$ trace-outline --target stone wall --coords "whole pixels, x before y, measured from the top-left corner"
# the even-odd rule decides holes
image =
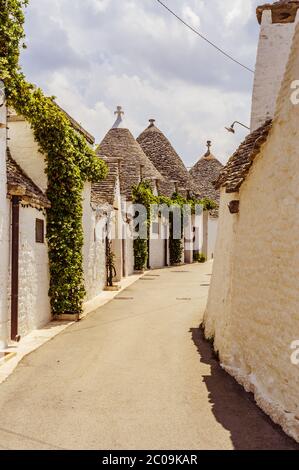
[[[36,219],[43,219],[46,229],[46,219],[43,213],[33,208],[27,207],[20,207],[20,226],[19,265],[19,333],[22,337],[33,330],[41,327],[48,323],[51,319],[51,314],[50,303],[48,295],[49,285],[49,275],[48,252],[47,243],[36,243],[35,238],[35,223]]]
[[[153,269],[159,269],[165,267],[166,262],[165,257],[165,240],[161,239],[151,239],[149,243],[149,260],[150,268]]]
[[[0,251],[1,255],[0,270],[0,350],[6,347],[7,343],[7,290],[8,286],[7,281],[7,277],[9,262],[9,230],[10,224],[9,201],[7,200],[6,169],[6,128],[0,129]],[[0,123],[6,124],[6,107],[4,106],[0,108]]]
[[[134,272],[134,245],[133,238],[129,237],[126,241],[126,275],[129,276],[133,274]]]
[[[83,255],[84,271],[84,277],[86,293],[86,301],[90,301],[99,295],[103,290],[106,284],[106,267],[105,240],[102,239],[100,230],[96,230],[96,225],[101,222],[96,211],[92,209],[90,202],[91,200],[91,184],[85,182],[83,200],[83,219],[84,241]]]
[[[209,216],[208,223],[208,243],[207,256],[208,260],[210,260],[214,259],[217,236],[218,228],[218,216],[217,218]]]
[[[226,361],[230,361],[231,347],[231,340],[229,332],[229,319],[231,315],[233,257],[236,226],[236,219],[230,215],[228,207],[229,202],[237,198],[237,194],[228,194],[222,188],[219,213],[218,233],[215,250],[213,272],[206,311],[204,319],[206,337],[214,340],[216,350],[221,352],[221,357]]]
[[[224,217],[224,207],[231,196],[222,192],[222,203],[213,279],[205,320],[207,338],[215,337],[215,345],[224,368],[231,374],[249,391],[253,392],[259,406],[290,435],[299,441],[299,368],[291,362],[291,344],[299,338],[299,220],[297,216],[299,199],[299,155],[298,136],[299,106],[291,103],[291,83],[299,77],[299,26],[297,26],[293,47],[279,96],[272,130],[254,163],[245,182],[240,189],[240,212],[236,215],[229,214]]]

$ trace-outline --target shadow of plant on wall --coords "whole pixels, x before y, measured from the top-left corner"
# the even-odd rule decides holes
[[[221,368],[217,357],[210,342],[205,339],[202,328],[194,329],[190,330],[193,342],[197,349],[202,363],[207,364],[211,367],[211,374],[202,377],[209,392],[209,398],[214,416],[221,425],[230,432],[233,445],[236,450],[299,450],[299,445],[285,434],[280,427],[274,424],[256,405],[252,394],[248,393],[229,375]]]

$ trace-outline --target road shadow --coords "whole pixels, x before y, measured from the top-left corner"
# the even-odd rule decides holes
[[[211,344],[204,337],[203,329],[199,328],[197,329],[191,329],[192,339],[197,349],[202,363],[207,364],[211,367],[211,374],[207,376],[203,376],[203,380],[209,393],[209,400],[212,406],[212,411],[217,421],[226,429],[230,432],[233,445],[236,450],[299,450],[299,445],[285,434],[279,426],[275,425],[267,415],[256,405],[252,394],[248,393],[228,374],[222,369],[218,361]]]

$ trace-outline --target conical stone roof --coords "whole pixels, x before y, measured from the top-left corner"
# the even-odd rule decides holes
[[[132,200],[132,186],[139,184],[141,177],[145,180],[157,180],[162,182],[163,178],[159,172],[147,157],[140,146],[134,138],[130,131],[126,128],[120,127],[115,123],[112,129],[110,129],[96,150],[97,155],[108,160],[113,159],[111,160],[120,159],[120,184],[121,196],[125,196],[128,200]],[[123,120],[118,118],[120,126]]]
[[[156,126],[154,120],[150,120],[150,124],[148,128],[143,131],[137,140],[144,152],[164,178],[164,184],[160,184],[161,193],[168,195],[172,195],[175,191],[176,186],[178,190],[183,196],[186,196],[188,192],[194,193],[195,188],[191,177],[182,160],[166,137]]]
[[[191,175],[196,186],[196,190],[200,197],[201,198],[208,198],[215,201],[219,204],[220,200],[220,191],[215,188],[214,184],[216,180],[218,180],[220,173],[223,168],[223,164],[212,154],[210,150],[212,142],[208,141],[207,146],[208,146],[208,150],[204,156],[196,163],[190,171],[190,175]]]

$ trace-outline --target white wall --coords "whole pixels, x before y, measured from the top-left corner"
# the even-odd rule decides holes
[[[229,333],[229,319],[231,315],[232,301],[232,284],[233,262],[235,234],[237,217],[230,214],[228,207],[229,202],[238,198],[238,194],[228,194],[222,188],[219,212],[219,222],[214,260],[213,271],[207,306],[204,318],[205,330],[206,337],[210,339],[213,338],[215,342],[215,348],[218,352],[221,348],[221,358],[225,361],[229,361],[229,356],[231,353],[231,345]]]
[[[47,188],[47,178],[45,172],[45,157],[39,152],[38,145],[34,139],[33,132],[29,124],[25,121],[20,120],[18,121],[9,121],[9,134],[10,140],[8,144],[13,158],[36,184],[41,189],[45,192]]]
[[[208,260],[210,260],[214,259],[215,253],[216,244],[218,227],[218,218],[213,217],[209,216],[208,221],[208,245],[207,256]]]
[[[125,226],[125,232],[127,235],[124,242],[125,246],[125,260],[126,272],[126,276],[131,276],[134,272],[134,243],[132,233],[132,227],[130,223],[126,223]]]
[[[9,204],[7,198],[6,169],[6,129],[0,129],[0,254],[1,258],[0,267],[0,350],[7,346],[7,291],[8,285],[7,281],[8,277],[9,257],[9,229],[10,225],[9,220]],[[0,108],[0,123],[6,123],[6,107],[4,106]]]
[[[298,241],[299,225],[298,211],[299,191],[299,138],[298,134],[299,106],[290,102],[290,85],[299,72],[299,24],[277,104],[274,123],[267,142],[256,159],[245,182],[240,189],[240,211],[238,215],[231,215],[225,220],[221,212],[213,280],[205,321],[207,337],[215,337],[215,346],[219,353],[222,364],[246,389],[254,393],[258,405],[290,435],[299,442],[299,368],[291,360],[292,351],[291,344],[299,339],[299,245]],[[222,193],[222,202],[230,197]],[[219,260],[221,246],[223,259]]]
[[[20,207],[20,222],[19,231],[20,235],[19,254],[19,333],[22,337],[35,329],[43,326],[51,320],[50,300],[48,296],[49,284],[49,276],[48,249],[46,239],[44,244],[36,243],[35,238],[35,223],[36,219],[43,219],[46,231],[46,218],[42,212],[30,207]]]
[[[295,29],[295,23],[281,24],[272,24],[272,14],[270,10],[265,10],[263,13],[257,57],[252,103],[251,130],[254,130],[262,125],[268,119],[274,116],[277,97],[284,74]],[[296,21],[299,17],[298,13]]]
[[[150,247],[149,252],[149,260],[150,268],[153,269],[157,269],[165,267],[165,240],[157,239],[156,240],[150,239],[149,246]]]
[[[85,182],[83,198],[83,219],[84,241],[83,256],[84,278],[86,293],[86,301],[92,300],[102,292],[106,284],[106,265],[105,242],[100,235],[100,231],[96,229],[97,224],[101,222],[95,210],[93,210],[90,203],[91,199],[91,184]]]

